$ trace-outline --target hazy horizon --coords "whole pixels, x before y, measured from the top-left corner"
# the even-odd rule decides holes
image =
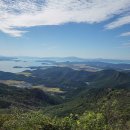
[[[130,61],[130,59],[126,59],[114,58],[104,58],[98,57],[100,58],[97,57],[93,58],[85,57],[71,56],[45,56],[47,57],[43,56],[17,56],[19,55],[14,56],[2,55],[0,55],[0,57],[1,57],[5,58],[3,57],[7,58],[5,57],[16,58],[32,58],[45,59],[49,59],[53,58],[51,59],[55,58],[53,59],[58,58],[62,58],[60,59],[65,58],[72,58],[86,60],[117,60],[126,61],[124,60],[128,61],[126,60]]]

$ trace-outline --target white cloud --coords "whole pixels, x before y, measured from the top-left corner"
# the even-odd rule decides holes
[[[119,18],[113,22],[107,25],[106,26],[107,29],[112,29],[117,28],[124,25],[129,24],[130,24],[130,15],[126,15],[128,16],[124,16],[120,18]]]
[[[1,29],[3,32],[9,34],[10,36],[21,37],[23,33],[27,32],[28,31],[23,31],[17,30],[10,28],[5,28]]]
[[[126,33],[122,33],[120,36],[130,36],[130,32],[124,32]]]
[[[129,11],[130,5],[130,0],[120,0],[116,1],[110,0],[12,0],[0,0],[0,30],[5,33],[7,33],[13,36],[21,36],[26,31],[21,31],[20,28],[24,27],[24,28],[28,27],[46,25],[58,25],[70,22],[74,22],[79,23],[81,22],[93,24],[91,23],[98,23],[106,20],[116,15],[119,15],[127,11]],[[113,26],[112,23],[106,28],[114,28],[114,24]],[[120,26],[123,25],[120,22]],[[124,24],[128,23],[129,22],[125,22]]]

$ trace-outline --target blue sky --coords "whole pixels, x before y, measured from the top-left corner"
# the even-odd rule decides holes
[[[5,3],[3,0],[0,0],[0,55],[9,56],[19,56],[54,57],[59,57],[74,56],[86,58],[100,58],[123,59],[130,59],[130,0],[123,0],[115,1],[115,3],[111,0],[89,0],[91,1],[81,0],[80,2],[77,0],[63,0],[62,2],[57,0],[40,0],[37,4],[35,0],[21,0],[21,4],[18,0],[15,0],[12,4],[11,0]]]

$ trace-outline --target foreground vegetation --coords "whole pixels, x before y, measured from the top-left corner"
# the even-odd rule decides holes
[[[118,115],[117,114],[115,118],[114,116],[115,116],[114,114],[112,119],[108,119],[106,115],[104,113],[86,112],[82,115],[81,116],[77,115],[69,114],[71,115],[63,118],[45,116],[42,112],[39,111],[37,112],[32,111],[34,112],[23,113],[16,111],[12,114],[4,114],[0,116],[0,129],[3,130],[129,130],[129,122],[125,122],[125,120]]]
[[[40,110],[27,110],[20,108],[13,107],[9,109],[5,113],[5,110],[1,111],[0,112],[0,130],[129,130],[130,128],[130,105],[129,101],[130,97],[130,93],[129,88],[125,88],[119,87],[121,88],[114,88],[113,90],[107,89],[103,89],[102,92],[97,89],[87,91],[89,92],[85,94],[90,94],[89,99],[85,100],[85,96],[81,101],[80,95],[74,100],[70,102],[59,105],[55,106],[51,108],[47,107],[48,111],[43,108]],[[88,107],[82,108],[83,104],[79,104],[80,102],[87,106]],[[84,96],[83,92],[81,95]]]

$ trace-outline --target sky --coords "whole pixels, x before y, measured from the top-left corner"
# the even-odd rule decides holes
[[[130,0],[68,0],[0,0],[0,56],[21,56],[44,57],[64,57],[73,56],[85,58],[97,58],[120,59],[130,59]]]

